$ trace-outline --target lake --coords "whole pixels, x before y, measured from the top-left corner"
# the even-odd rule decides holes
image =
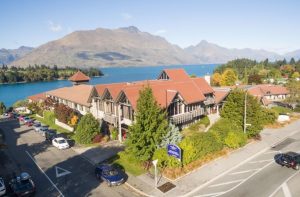
[[[139,67],[122,67],[104,68],[100,68],[104,75],[105,76],[99,77],[95,77],[91,79],[90,84],[100,84],[122,82],[130,82],[134,81],[156,79],[157,77],[163,69],[174,68],[184,68],[189,75],[194,74],[198,76],[203,76],[206,74],[212,74],[214,69],[214,68],[218,66],[217,64],[204,64],[202,65],[194,65],[184,66],[180,65],[176,66],[171,66]],[[10,106],[18,100],[26,99],[28,96],[51,90],[58,88],[69,86],[73,85],[67,80],[56,80],[58,81],[40,82],[28,83],[10,84],[6,84],[0,85],[0,101],[4,102],[7,107]]]

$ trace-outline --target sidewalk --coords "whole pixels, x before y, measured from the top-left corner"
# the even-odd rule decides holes
[[[154,178],[146,174],[135,177],[136,176],[129,175],[128,179],[126,184],[134,190],[144,196],[166,196],[170,197],[177,196],[186,196],[196,188],[200,188],[209,182],[210,180],[215,179],[228,171],[235,166],[236,166],[254,156],[257,155],[283,140],[289,136],[299,131],[300,126],[300,122],[299,120],[290,124],[283,128],[277,129],[265,129],[261,132],[262,140],[253,142],[240,149],[236,150],[229,155],[216,159],[188,174],[174,181],[168,181],[172,183],[177,186],[166,193],[164,193],[157,189],[154,185]],[[102,154],[100,149],[96,150],[92,150],[93,154],[86,154],[83,150],[82,154],[86,157],[93,162],[100,158]],[[166,178],[160,178],[158,186],[163,184],[169,180],[164,179]]]

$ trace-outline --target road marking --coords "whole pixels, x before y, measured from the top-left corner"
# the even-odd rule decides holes
[[[285,180],[282,185],[281,185],[268,197],[271,197],[275,195],[278,191],[279,190],[282,188],[283,189],[282,187],[284,183],[285,184],[291,179],[298,174],[299,174],[300,171],[299,170],[297,171],[292,175]]]
[[[225,192],[219,192],[217,193],[212,193],[200,195],[195,196],[197,197],[209,197],[214,196],[221,195]]]
[[[245,179],[241,179],[233,181],[225,182],[218,184],[210,185],[209,188],[214,187],[216,187],[230,184],[240,182],[244,180]]]
[[[285,197],[292,197],[292,196],[288,187],[286,183],[287,182],[283,183],[282,188],[283,192]]]
[[[200,185],[193,190],[189,192],[182,196],[185,197],[186,197],[198,191],[204,187],[208,185],[214,181],[218,179],[228,173],[232,171],[242,165],[246,163],[260,154],[261,154],[270,148],[266,148],[262,150],[251,156],[247,159],[231,168],[225,171],[212,179],[201,185]]]
[[[60,167],[56,166],[55,165],[56,177],[58,178],[66,175],[71,173],[71,172]]]
[[[273,159],[266,159],[268,160],[263,160],[248,162],[252,164],[257,163],[261,163],[273,161]]]
[[[45,176],[53,186],[60,194],[61,197],[65,197],[64,196],[62,193],[52,181],[47,175],[36,162],[34,158],[32,157],[28,151],[25,151],[30,158],[36,165],[39,169]]]
[[[234,175],[241,174],[254,171],[260,170],[260,168],[255,168],[257,169],[253,169],[242,171],[232,173],[229,175]]]
[[[269,151],[265,153],[263,154],[269,154],[280,153],[282,151]]]

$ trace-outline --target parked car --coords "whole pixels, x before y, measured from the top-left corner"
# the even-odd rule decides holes
[[[19,121],[23,121],[25,117],[26,116],[21,115],[17,118],[19,118]]]
[[[45,136],[45,132],[48,130],[48,126],[42,126],[38,129],[38,133],[39,133],[43,136]]]
[[[14,113],[14,118],[17,119],[18,119],[20,115],[18,113]]]
[[[58,148],[59,149],[66,149],[70,147],[66,139],[62,137],[57,137],[52,140],[52,145]]]
[[[4,181],[2,177],[0,177],[0,196],[3,196],[6,192],[6,187]]]
[[[33,195],[35,192],[35,185],[29,174],[25,172],[24,172],[20,174],[20,176],[15,177],[11,180],[9,184],[12,191],[16,196],[26,196]]]
[[[35,121],[31,120],[24,123],[26,124],[26,125],[30,127],[33,126],[34,122]]]
[[[32,121],[34,121],[32,119],[28,117],[24,117],[23,120],[24,124],[25,123]]]
[[[37,122],[33,124],[33,127],[35,131],[38,131],[41,126],[42,126],[41,123]]]
[[[45,140],[51,142],[52,142],[53,139],[57,137],[57,134],[55,130],[47,130],[45,133]]]
[[[108,164],[100,164],[96,167],[95,172],[95,174],[98,179],[106,182],[108,186],[115,186],[123,184],[125,181],[125,177],[123,173],[119,170],[113,166]]]
[[[293,152],[286,152],[288,153],[283,153],[275,155],[274,160],[275,158],[276,163],[277,163],[282,166],[286,166],[286,167],[290,168],[290,167],[296,170],[299,170],[300,166],[300,154]]]

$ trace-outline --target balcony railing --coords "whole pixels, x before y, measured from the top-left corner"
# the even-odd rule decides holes
[[[200,115],[205,115],[205,111],[204,108],[199,108],[201,109],[198,109],[188,112],[181,114],[175,115],[170,117],[170,121],[174,124],[180,124],[191,121],[192,120],[197,117],[202,116]]]
[[[210,97],[208,98],[204,101],[205,106],[206,105],[210,105],[215,103],[215,99],[212,97]]]
[[[104,118],[103,119],[107,122],[112,124],[117,125],[118,119],[116,115],[112,114],[105,113],[104,116]]]

